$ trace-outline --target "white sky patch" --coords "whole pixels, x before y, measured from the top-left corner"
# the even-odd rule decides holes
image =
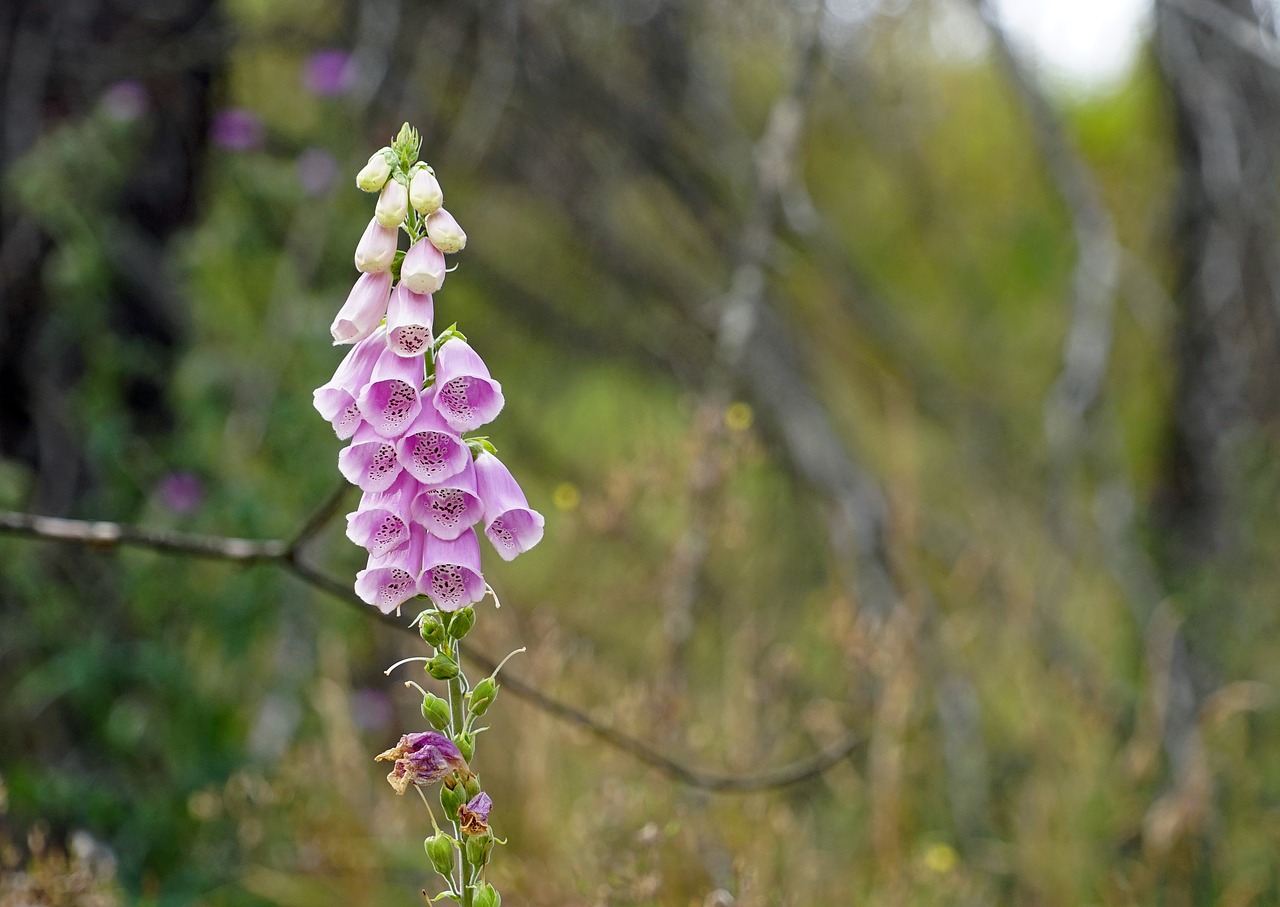
[[[1139,48],[1149,33],[1152,15],[1152,0],[992,0],[1007,35],[1021,52],[1029,55],[1045,76],[1071,89],[1083,91],[1104,91],[1114,87],[1128,75],[1135,62]]]

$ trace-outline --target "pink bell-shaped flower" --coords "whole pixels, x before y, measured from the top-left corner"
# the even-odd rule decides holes
[[[505,403],[500,384],[491,378],[487,368],[479,356],[464,340],[453,338],[444,342],[437,353],[435,368],[435,389],[431,402],[452,429],[460,433],[471,431],[494,419]]]
[[[432,327],[434,310],[432,296],[425,294],[415,293],[402,282],[392,292],[386,316],[386,345],[402,357],[421,356],[433,342]]]
[[[402,471],[393,442],[379,435],[368,424],[362,424],[355,433],[349,446],[340,452],[338,459],[339,470],[348,481],[367,492],[383,492],[389,488]]]
[[[441,611],[455,611],[479,601],[485,595],[485,584],[481,571],[479,544],[474,531],[469,528],[452,541],[427,535],[422,562],[423,571],[418,584],[419,592],[429,597]]]
[[[382,557],[370,557],[366,569],[357,573],[355,587],[356,594],[368,604],[376,606],[385,614],[398,610],[403,603],[418,594],[417,586],[422,572],[424,543],[424,533],[421,527],[411,526],[408,543],[400,546]]]
[[[402,471],[386,492],[366,492],[361,498],[359,509],[347,515],[347,538],[365,548],[375,557],[383,557],[409,540],[409,531],[411,506],[421,487],[417,481],[407,473]]]
[[[397,455],[402,466],[420,482],[426,485],[438,484],[466,468],[471,460],[470,451],[459,435],[452,430],[433,407],[424,406],[418,416],[406,430],[404,435],[396,444]]]
[[[354,345],[341,362],[330,381],[313,392],[313,404],[317,410],[332,425],[339,439],[349,439],[363,421],[355,398],[369,381],[373,367],[386,344],[386,337],[380,329]]]
[[[545,521],[542,515],[529,507],[524,493],[505,465],[493,454],[484,451],[475,459],[474,466],[478,493],[484,505],[483,521],[486,535],[502,558],[508,561],[535,546],[543,538]]]
[[[465,468],[436,485],[422,486],[412,502],[410,513],[413,521],[425,527],[432,536],[447,540],[455,539],[480,520],[484,512],[483,504],[476,492],[476,480],[475,471],[468,457]]]
[[[331,326],[331,333],[335,345],[353,343],[369,336],[380,324],[385,314],[391,289],[392,279],[389,270],[373,273],[365,273],[358,279]]]
[[[385,347],[374,366],[369,382],[362,390],[357,400],[363,419],[379,434],[387,438],[397,438],[419,413],[422,407],[420,393],[425,377],[425,360],[421,357],[406,358]]]

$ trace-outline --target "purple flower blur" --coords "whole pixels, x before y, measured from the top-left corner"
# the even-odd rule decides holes
[[[157,485],[157,492],[161,502],[167,509],[176,514],[181,515],[192,513],[202,504],[204,497],[203,484],[197,476],[190,472],[179,471],[166,474]]]
[[[340,168],[334,157],[322,149],[312,147],[304,150],[295,161],[295,169],[300,186],[306,194],[313,197],[324,194],[334,185],[338,177]]]
[[[303,70],[303,83],[307,90],[315,95],[325,97],[342,95],[350,91],[354,84],[356,72],[354,62],[349,54],[344,50],[331,48],[315,52],[305,62]]]
[[[394,767],[386,778],[399,795],[403,795],[411,784],[425,786],[440,781],[455,771],[470,771],[457,746],[446,736],[435,731],[426,731],[401,736],[397,746],[378,755],[374,761],[394,761]]]
[[[220,111],[214,115],[210,129],[211,140],[222,148],[237,152],[253,150],[261,146],[264,136],[264,127],[258,116],[247,110],[236,108],[229,108]]]

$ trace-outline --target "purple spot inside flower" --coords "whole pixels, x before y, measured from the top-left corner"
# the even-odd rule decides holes
[[[163,506],[175,514],[183,515],[191,513],[199,508],[204,498],[204,488],[199,478],[192,473],[179,471],[168,474],[162,478],[157,487],[157,492]]]
[[[324,194],[336,184],[340,168],[335,158],[324,150],[317,148],[308,148],[301,153],[296,160],[295,165],[298,180],[304,192],[310,196],[318,196]]]
[[[312,54],[304,64],[303,75],[303,84],[309,92],[318,96],[335,96],[344,94],[350,91],[355,81],[355,66],[350,54],[340,49],[325,49]]]
[[[213,119],[210,130],[210,135],[213,142],[221,147],[231,151],[246,151],[256,149],[262,144],[264,136],[264,127],[258,116],[249,111],[237,108],[229,108],[218,112]]]

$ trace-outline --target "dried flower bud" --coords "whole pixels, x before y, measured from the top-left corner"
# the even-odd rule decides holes
[[[451,637],[457,640],[463,639],[474,626],[476,618],[474,608],[466,607],[454,613],[448,627],[448,632]]]
[[[387,181],[381,191],[375,210],[375,216],[378,222],[384,226],[393,228],[399,226],[404,220],[408,212],[408,199],[406,187],[397,180],[393,179]]]
[[[496,697],[498,685],[492,677],[486,677],[477,683],[476,687],[471,691],[469,709],[472,715],[478,717],[483,716]]]
[[[383,148],[372,155],[356,177],[356,184],[358,188],[366,192],[378,192],[383,188],[391,173],[392,166],[388,156],[391,148]]]
[[[444,730],[449,727],[451,720],[451,713],[449,704],[441,698],[429,692],[423,699],[421,710],[423,717],[437,730]]]
[[[459,672],[459,668],[455,660],[441,651],[431,658],[426,665],[427,672],[434,678],[438,680],[449,680],[457,676]]]
[[[409,188],[409,199],[414,209],[423,215],[428,215],[439,209],[444,201],[441,187],[433,171],[427,167],[423,167],[415,172],[410,179]]]
[[[490,883],[485,882],[475,888],[472,903],[474,907],[500,907],[501,901],[501,896]]]
[[[438,833],[424,840],[424,849],[436,871],[446,877],[450,875],[454,867],[454,846],[451,840],[442,833]]]
[[[440,208],[426,218],[427,236],[431,243],[443,253],[450,254],[458,252],[465,247],[467,236],[455,219],[447,210]]]

